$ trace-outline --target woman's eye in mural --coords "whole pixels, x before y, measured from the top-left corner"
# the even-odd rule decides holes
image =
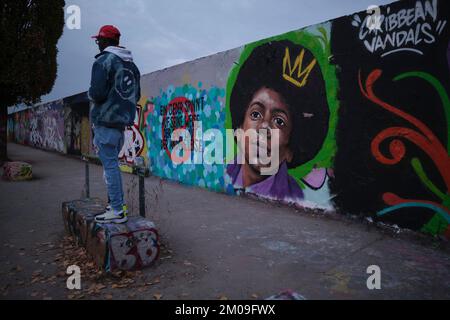
[[[273,121],[277,127],[281,128],[286,126],[286,123],[284,119],[280,117],[275,117]]]
[[[252,111],[250,114],[251,119],[253,120],[257,120],[262,119],[262,114],[258,111]]]

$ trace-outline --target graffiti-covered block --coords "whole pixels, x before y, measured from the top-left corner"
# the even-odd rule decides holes
[[[90,246],[89,249],[93,255],[104,259],[104,267],[106,271],[139,269],[149,265],[157,259],[159,255],[159,248],[158,233],[153,223],[140,217],[130,217],[126,224],[107,224],[100,226],[96,223],[97,229],[94,238],[89,241]],[[96,262],[101,263],[102,259]],[[101,252],[104,248],[105,252]]]
[[[104,210],[105,206],[100,199],[84,199],[82,200],[78,200],[66,202],[63,203],[62,208],[63,219],[66,232],[74,237],[78,245],[86,246],[88,238],[87,233],[91,223],[94,219],[95,215],[102,213]]]
[[[5,180],[14,181],[20,181],[31,180],[32,178],[32,167],[30,164],[23,162],[8,162],[4,164],[3,169],[3,177]]]
[[[150,221],[140,217],[129,217],[127,224],[98,224],[94,222],[95,215],[103,213],[105,205],[98,199],[88,199],[84,200],[77,200],[63,203],[62,210],[64,224],[66,232],[74,237],[77,245],[83,246],[92,257],[97,266],[103,268],[107,271],[140,269],[149,265],[157,259],[159,255],[159,244],[158,233],[154,224]]]

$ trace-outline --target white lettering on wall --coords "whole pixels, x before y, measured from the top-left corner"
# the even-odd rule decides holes
[[[365,47],[370,53],[379,54],[383,57],[396,52],[403,51],[408,51],[420,54],[424,54],[421,50],[417,48],[418,45],[431,44],[435,42],[446,26],[447,21],[438,19],[438,0],[419,1],[415,3],[414,7],[401,9],[396,12],[391,12],[390,7],[383,8],[386,12],[377,15],[376,27],[373,27],[374,15],[372,10],[368,10],[363,21],[357,14],[353,16],[352,25],[359,29],[358,34],[360,40],[363,41]]]

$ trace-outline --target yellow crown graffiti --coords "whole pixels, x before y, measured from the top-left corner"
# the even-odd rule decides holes
[[[305,86],[310,73],[316,64],[316,59],[313,59],[305,69],[303,69],[303,60],[305,52],[303,48],[300,53],[295,60],[293,68],[292,68],[289,49],[290,48],[286,47],[285,54],[283,61],[283,78],[286,80],[299,87]],[[297,69],[297,75],[295,73]]]

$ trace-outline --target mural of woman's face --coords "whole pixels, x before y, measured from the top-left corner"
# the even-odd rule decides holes
[[[272,152],[271,147],[279,148],[279,162],[276,167],[286,159],[289,163],[292,159],[293,155],[289,147],[289,141],[293,126],[291,113],[280,94],[270,88],[262,87],[253,95],[245,114],[243,123],[241,127],[246,133],[248,129],[254,129],[257,133],[261,129],[267,129],[269,133],[267,141],[268,155],[270,156]],[[249,138],[246,135],[245,148],[245,158],[246,162],[255,172],[260,173],[261,167],[269,167],[271,163],[262,165],[259,161],[257,164],[251,164],[249,160],[250,152]],[[270,130],[279,129],[279,139],[278,143],[271,141]]]

